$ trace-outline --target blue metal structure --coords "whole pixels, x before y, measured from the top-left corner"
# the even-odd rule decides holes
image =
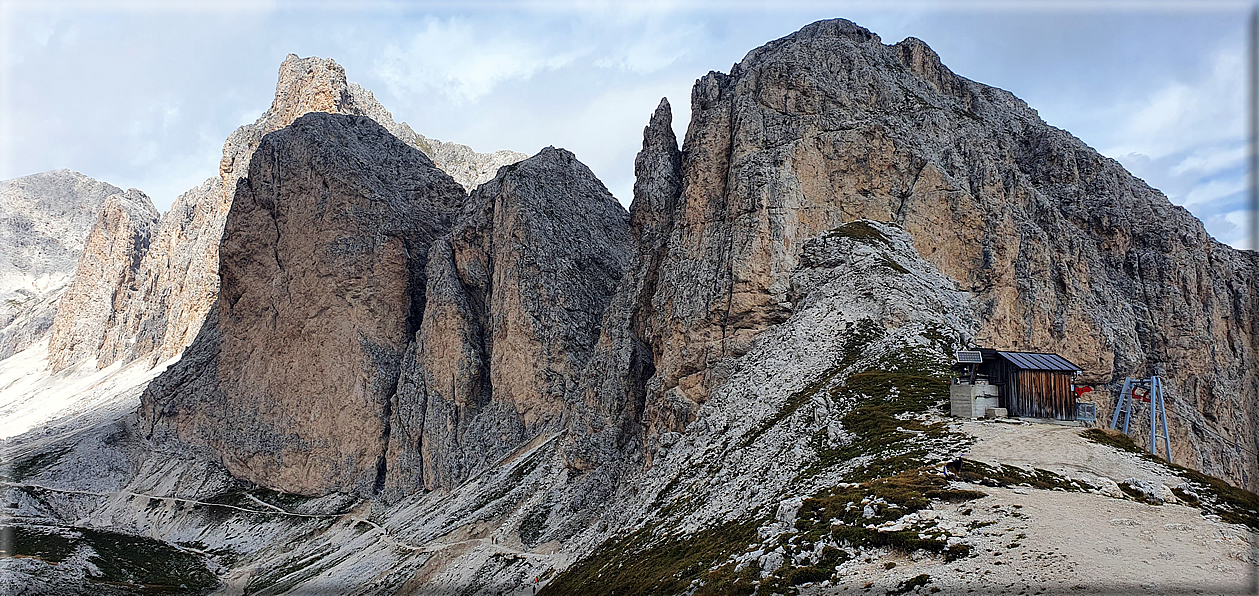
[[[1121,413],[1124,415],[1123,432],[1128,433],[1135,402],[1138,398],[1151,404],[1150,419],[1150,435],[1149,450],[1151,454],[1157,455],[1157,442],[1159,438],[1157,423],[1161,416],[1162,428],[1162,435],[1167,461],[1171,464],[1170,441],[1165,409],[1165,394],[1161,380],[1157,375],[1146,379],[1126,378],[1110,424],[1110,429],[1116,429]],[[1140,397],[1135,393],[1140,389],[1145,389],[1145,398]]]

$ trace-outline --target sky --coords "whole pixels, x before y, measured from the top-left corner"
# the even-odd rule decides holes
[[[925,40],[956,74],[1014,92],[1052,125],[1069,131],[1195,214],[1218,241],[1251,249],[1252,210],[1248,188],[1248,2],[1082,1],[741,2],[685,1],[414,2],[116,1],[0,0],[0,180],[65,167],[118,186],[141,188],[164,212],[178,195],[217,173],[224,139],[238,126],[254,121],[271,104],[279,65],[288,53],[333,58],[400,120],[427,137],[469,145],[479,152],[509,149],[531,154],[550,144],[572,150],[625,205],[632,198],[633,158],[641,146],[642,130],[661,96],[669,98],[679,139],[685,134],[693,81],[711,70],[726,72],[750,50],[820,19],[844,17],[866,27],[890,44],[910,36]]]

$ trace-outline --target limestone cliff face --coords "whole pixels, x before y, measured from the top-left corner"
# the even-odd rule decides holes
[[[57,302],[72,279],[85,242],[107,197],[124,191],[116,187],[69,170],[56,170],[0,182],[0,359],[6,358],[45,338],[55,316]]]
[[[151,365],[179,354],[196,337],[206,313],[216,298],[219,284],[217,260],[211,260],[217,253],[224,217],[222,197],[223,184],[219,178],[213,178],[181,195],[160,219],[140,266],[134,286],[120,287],[116,316],[104,333],[97,356],[97,366],[104,367],[118,361],[147,360]]]
[[[311,113],[297,119],[292,125],[263,137],[252,157],[247,177],[238,180],[219,251],[222,286],[208,321],[181,361],[151,385],[142,398],[143,425],[156,441],[172,440],[212,451],[235,476],[284,491],[317,494],[335,491],[369,493],[377,484],[389,431],[390,410],[403,354],[425,311],[425,263],[432,242],[446,232],[465,197],[463,189],[422,154],[367,117]]]
[[[54,373],[100,353],[106,331],[113,327],[114,320],[125,313],[127,294],[134,289],[141,260],[149,248],[151,236],[157,225],[159,215],[148,196],[134,188],[122,194],[109,195],[102,207],[99,217],[88,235],[71,284],[59,302],[49,338],[50,368]]]
[[[420,486],[429,489],[450,488],[535,437],[561,431],[574,405],[581,401],[580,383],[599,336],[604,315],[627,266],[632,243],[627,213],[590,170],[563,149],[548,148],[533,157],[500,170],[497,176],[474,191],[448,239],[435,242],[429,255],[424,319],[406,356],[394,404],[387,486],[397,496]]]
[[[953,75],[924,43],[912,38],[887,47],[876,35],[846,20],[822,21],[750,52],[728,75],[714,72],[697,81],[692,93],[692,116],[678,169],[661,156],[657,178],[681,177],[680,198],[672,205],[667,190],[635,200],[668,230],[642,331],[656,358],[646,417],[662,430],[681,428],[726,374],[721,363],[746,351],[751,338],[792,314],[790,275],[798,267],[801,242],[859,217],[897,223],[912,234],[919,251],[945,274],[959,281],[979,304],[977,344],[1003,348],[1060,352],[1085,369],[1085,383],[1114,384],[1127,375],[1163,374],[1171,383],[1175,396],[1170,415],[1177,461],[1252,487],[1259,416],[1259,378],[1254,367],[1259,321],[1256,253],[1235,250],[1211,240],[1197,219],[1069,134],[1048,125],[1012,94]]]

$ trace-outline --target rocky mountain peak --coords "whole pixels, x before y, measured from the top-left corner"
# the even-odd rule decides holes
[[[252,124],[243,126],[233,133],[225,143],[220,170],[229,195],[235,179],[243,176],[248,165],[248,159],[264,134],[286,127],[305,113],[318,112],[367,116],[375,120],[396,136],[409,143],[414,143],[415,133],[406,125],[396,123],[390,113],[375,99],[374,95],[358,86],[347,83],[345,69],[332,59],[313,57],[302,58],[290,53],[280,65],[274,99],[271,107]]]
[[[478,153],[465,145],[440,141],[417,134],[407,123],[397,123],[390,112],[377,100],[372,92],[355,83],[347,82],[345,69],[333,60],[316,57],[301,58],[290,53],[281,65],[273,105],[252,127],[251,132],[235,142],[225,146],[223,163],[228,166],[235,162],[233,155],[242,148],[248,150],[258,133],[262,134],[284,127],[303,114],[311,112],[323,112],[366,116],[374,120],[402,141],[419,149],[469,191],[492,178],[499,167],[525,159],[527,155],[511,151],[498,151],[490,153]]]
[[[1048,125],[1012,94],[954,75],[925,43],[912,38],[891,46],[845,20],[819,22],[750,52],[729,74],[708,73],[692,91],[692,118],[683,149],[681,197],[662,258],[648,340],[659,355],[650,401],[684,412],[664,417],[683,421],[724,379],[722,362],[742,354],[754,337],[792,314],[791,282],[804,241],[858,218],[898,224],[910,233],[923,256],[976,297],[977,341],[997,348],[1059,352],[1084,368],[1083,382],[1106,385],[1159,370],[1183,392],[1183,410],[1169,417],[1179,419],[1182,455],[1210,472],[1249,485],[1254,477],[1239,463],[1254,460],[1254,428],[1259,427],[1259,415],[1243,405],[1255,401],[1255,372],[1240,363],[1255,350],[1254,310],[1245,307],[1257,293],[1254,256],[1213,243],[1200,244],[1202,223],[1074,137]],[[1215,317],[1242,322],[1223,333]],[[1219,415],[1222,409],[1247,413],[1246,421]],[[1210,291],[1181,291],[1172,288],[1198,287],[1210,278]],[[1228,353],[1207,348],[1221,342],[1238,347]]]
[[[842,37],[850,39],[856,42],[881,42],[880,37],[871,31],[847,19],[838,18],[817,21],[802,28],[797,32],[788,37],[796,40],[805,41],[822,37]]]
[[[901,61],[912,73],[924,81],[936,91],[942,94],[956,97],[967,88],[951,70],[944,66],[939,57],[927,44],[918,38],[909,37],[891,47],[896,50]]]
[[[659,242],[659,236],[667,233],[681,188],[681,169],[682,157],[672,126],[671,106],[666,98],[662,98],[644,130],[642,148],[635,160],[635,174],[634,199],[630,207],[631,221],[637,235],[655,247]]]
[[[301,115],[310,112],[345,113],[356,108],[355,99],[349,89],[344,68],[333,60],[316,57],[301,58],[295,54],[289,54],[280,66],[275,95],[271,108],[261,119],[278,124],[291,122]]]
[[[371,92],[346,80],[345,68],[329,58],[288,56],[280,66],[273,105],[253,123],[239,128],[225,140],[219,175],[179,197],[153,233],[151,247],[135,276],[134,287],[120,288],[97,299],[124,305],[99,343],[98,366],[104,367],[116,361],[147,360],[152,366],[177,355],[192,342],[218,295],[220,279],[218,251],[228,213],[235,198],[237,185],[247,176],[250,159],[267,134],[286,128],[307,113],[330,113],[369,118],[402,143],[421,152],[418,157],[454,172],[457,181],[467,190],[492,177],[497,168],[525,157],[513,152],[478,154],[465,147],[418,136],[406,123],[397,123]],[[77,361],[80,356],[52,355],[60,362]]]

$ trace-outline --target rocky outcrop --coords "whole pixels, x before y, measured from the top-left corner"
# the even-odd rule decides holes
[[[107,197],[123,190],[69,170],[56,170],[0,182],[0,359],[6,358],[43,338],[54,321],[57,301],[73,277],[84,243]]]
[[[431,158],[438,167],[449,174],[470,192],[480,185],[494,178],[499,168],[516,163],[530,156],[515,151],[501,150],[490,153],[478,153],[465,145],[441,141],[415,134],[414,143]]]
[[[496,177],[473,192],[449,238],[434,244],[429,256],[424,319],[406,356],[393,411],[387,487],[392,495],[403,495],[417,487],[449,489],[537,436],[561,431],[575,404],[581,403],[580,381],[597,343],[604,315],[628,264],[632,244],[627,213],[588,168],[563,149],[547,148],[525,161],[501,169]]]
[[[101,345],[107,330],[111,329],[116,318],[126,313],[126,297],[135,287],[141,259],[148,250],[152,233],[157,226],[159,215],[148,196],[134,188],[122,194],[109,195],[101,209],[99,217],[88,235],[71,284],[59,302],[49,338],[50,368],[54,373],[103,352],[107,360],[114,361]]]
[[[1190,214],[1069,134],[1049,126],[1012,94],[953,75],[924,43],[912,38],[888,47],[876,35],[846,20],[822,21],[750,52],[729,74],[712,72],[697,82],[692,93],[692,119],[683,148],[681,197],[674,208],[663,202],[654,221],[672,221],[644,330],[657,362],[649,401],[659,404],[648,418],[677,421],[660,427],[679,430],[726,375],[721,362],[744,353],[751,339],[792,314],[789,277],[799,264],[802,242],[859,217],[897,223],[911,233],[922,255],[971,293],[978,303],[979,345],[1059,352],[1085,368],[1084,382],[1112,386],[1128,375],[1163,374],[1174,388],[1173,455],[1180,461],[1253,488],[1259,414],[1256,369],[1257,255],[1215,243]]]
[[[145,391],[142,404],[143,425],[153,441],[172,441],[211,451],[237,477],[280,490],[309,494],[335,491],[369,493],[377,483],[390,430],[391,407],[403,354],[423,315],[425,302],[425,266],[431,243],[447,231],[465,196],[462,188],[424,156],[367,117],[315,113],[299,117],[291,126],[263,137],[251,161],[248,178],[239,178],[219,253],[222,284],[210,318],[182,359]]]
[[[665,258],[667,245],[673,232],[675,211],[683,188],[682,171],[682,155],[672,128],[671,105],[663,98],[644,130],[643,146],[635,161],[635,177],[634,198],[630,209],[634,231],[639,241],[641,267],[639,275],[641,282],[635,297],[631,329],[643,347],[651,346],[651,371],[643,381],[642,400],[651,399],[651,403],[643,405],[642,426],[649,438],[684,427],[690,419],[693,403],[674,392],[661,391],[655,371],[656,363],[663,362],[664,351],[654,297],[659,290],[661,261]],[[647,382],[653,383],[652,391],[646,392]]]

